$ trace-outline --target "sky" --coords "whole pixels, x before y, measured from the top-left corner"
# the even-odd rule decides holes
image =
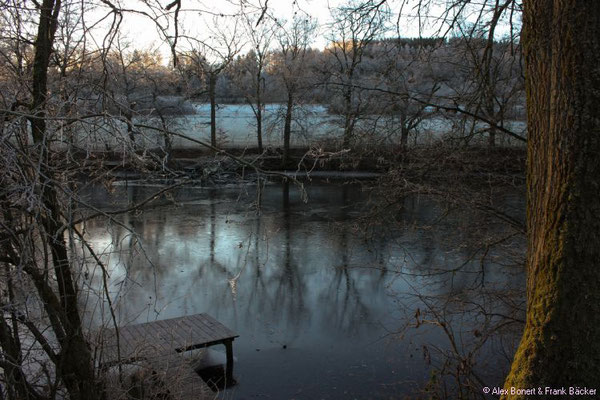
[[[230,15],[240,11],[240,6],[224,0],[208,1],[201,1],[183,0],[184,7],[180,10],[180,33],[194,37],[200,37],[204,39],[214,34],[215,25],[232,30]],[[123,21],[121,25],[122,39],[132,43],[134,48],[149,49],[158,47],[163,55],[168,55],[170,50],[163,37],[158,31],[156,25],[149,17],[133,12],[123,13]],[[342,2],[342,0],[319,1],[315,0],[268,0],[268,7],[269,13],[277,18],[291,19],[295,13],[307,13],[317,20],[320,26],[326,24],[329,18],[329,7],[334,7]],[[114,3],[131,10],[148,11],[147,7],[143,6],[139,0],[123,0]],[[110,8],[106,6],[101,6],[94,10],[92,18],[98,20],[110,13]],[[112,18],[110,17],[103,21],[103,28],[96,31],[96,42],[100,43]],[[312,47],[324,48],[328,41],[320,34],[315,37]],[[261,0],[252,0],[255,6],[245,8],[257,18],[260,13],[258,6]],[[162,4],[167,4],[169,0],[160,0]],[[168,30],[173,33],[172,23]],[[166,27],[166,21],[162,25]],[[223,17],[218,16],[222,13]]]
[[[237,13],[241,10],[239,0],[182,0],[178,27],[180,35],[210,41],[209,37],[215,36],[217,30],[223,30],[242,39],[242,28],[234,27],[230,15]],[[291,19],[296,14],[308,14],[319,22],[320,29],[311,46],[322,50],[327,44],[328,24],[330,20],[330,9],[347,2],[346,0],[244,0],[247,5],[244,11],[257,18],[261,12],[260,6],[267,1],[269,14],[279,19]],[[156,23],[147,16],[131,11],[123,14],[123,21],[121,25],[121,40],[129,42],[133,48],[148,50],[158,48],[166,63],[170,58],[170,48],[162,35],[158,31]],[[399,22],[400,35],[404,37],[418,37],[420,32],[415,8],[410,4],[417,4],[418,0],[409,0],[403,10],[403,16]],[[154,4],[162,7],[171,0],[114,0],[114,4],[130,10],[153,12],[144,3]],[[429,26],[424,27],[421,32],[422,36],[438,35],[438,29],[433,27],[435,18],[443,14],[444,2],[440,1],[428,10],[428,15],[433,18],[429,20]],[[112,19],[112,15],[103,20],[102,27],[96,30],[96,41],[100,44]],[[92,12],[92,19],[98,20],[110,14],[110,7],[101,5]],[[157,21],[172,35],[174,32],[172,18]],[[509,27],[505,24],[498,28],[499,35],[507,34]],[[182,50],[186,45],[186,39],[180,39],[177,47]],[[395,24],[389,35],[397,36]],[[388,3],[396,7],[400,1]],[[465,19],[469,21],[473,16],[466,15]],[[162,12],[162,8],[157,8],[154,12]],[[396,23],[395,16],[392,23]]]

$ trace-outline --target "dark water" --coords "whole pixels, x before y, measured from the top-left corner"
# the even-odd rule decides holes
[[[496,223],[470,210],[453,210],[430,199],[415,197],[403,200],[390,214],[366,219],[361,217],[378,209],[377,203],[358,186],[314,184],[308,187],[309,201],[304,203],[297,188],[291,185],[267,184],[258,196],[256,186],[205,189],[187,188],[177,191],[172,198],[158,201],[165,205],[141,212],[123,214],[114,222],[98,221],[85,226],[95,249],[102,253],[110,269],[110,289],[121,325],[207,312],[241,336],[234,342],[236,386],[220,394],[226,399],[388,399],[419,392],[453,352],[468,354],[497,321],[492,314],[507,314],[523,303],[519,293],[525,281],[520,268],[512,265],[509,249],[518,256],[522,250],[519,238],[505,240],[502,249],[488,249],[482,262],[482,241],[508,235]],[[498,384],[508,364],[515,338],[514,332],[504,332],[485,341],[473,357],[481,379]],[[89,200],[106,209],[118,209],[145,198],[158,187],[120,186],[111,196],[96,190]],[[107,316],[98,306],[89,316],[96,321]],[[520,206],[519,199],[506,198],[505,203]],[[500,297],[516,291],[509,301]],[[97,275],[92,285],[100,285]]]

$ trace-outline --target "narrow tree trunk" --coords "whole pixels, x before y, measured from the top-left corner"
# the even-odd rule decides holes
[[[493,94],[492,88],[490,87],[488,95],[486,108],[486,112],[488,119],[492,122],[489,124],[488,135],[488,146],[491,148],[495,147],[496,143],[496,117]]]
[[[99,395],[96,384],[91,352],[85,337],[79,310],[77,288],[68,254],[67,248],[61,228],[60,219],[59,200],[56,193],[54,181],[47,181],[43,195],[45,208],[47,213],[43,220],[44,231],[49,240],[53,266],[56,277],[60,301],[64,333],[64,338],[59,340],[61,346],[58,370],[72,399],[96,399]]]
[[[487,43],[483,53],[482,66],[480,72],[483,76],[483,81],[482,88],[484,92],[485,100],[485,107],[488,119],[494,122],[494,124],[490,124],[488,132],[488,144],[490,148],[495,146],[496,139],[495,98],[494,100],[497,82],[493,75],[491,65],[493,60],[493,56],[495,43],[495,30],[500,19],[505,10],[513,2],[510,0],[504,0],[501,5],[499,0],[495,0],[494,12],[492,20],[490,22],[490,28],[488,34]]]
[[[409,134],[408,123],[406,120],[406,114],[405,116],[403,111],[400,116],[401,136],[400,140],[401,152],[404,157],[406,153],[408,145],[408,138]]]
[[[65,241],[62,232],[62,216],[57,190],[59,181],[55,179],[49,156],[50,150],[47,142],[46,109],[48,69],[61,4],[60,0],[44,0],[40,12],[37,37],[35,43],[34,63],[32,73],[32,116],[29,120],[36,149],[36,156],[40,157],[42,168],[40,187],[42,188],[40,196],[43,205],[41,219],[43,234],[47,237],[58,288],[60,306],[53,304],[44,304],[49,313],[57,313],[60,317],[49,315],[50,319],[55,321],[52,325],[60,345],[59,359],[56,367],[58,376],[63,380],[72,400],[96,399],[100,397],[95,380],[91,353],[83,334],[77,299],[77,291]],[[40,296],[44,301],[51,296],[42,289]],[[38,280],[37,271],[29,271],[33,280]],[[41,286],[36,285],[40,291]]]
[[[527,314],[525,330],[505,384],[505,388],[574,387],[600,388],[600,156],[600,120],[597,115],[600,108],[600,35],[600,3],[562,1],[530,0],[524,3],[524,20],[522,42],[525,56],[528,117],[528,164],[527,168],[528,190],[527,218],[528,222],[527,285]],[[540,399],[536,396],[504,396],[511,399],[520,398]]]
[[[286,113],[285,117],[284,130],[284,150],[283,161],[284,167],[289,160],[291,131],[291,127],[293,107],[294,101],[293,96],[293,92],[290,90],[288,90],[288,95]]]
[[[261,76],[262,68],[258,69],[257,77],[256,95],[257,111],[255,115],[257,122],[257,138],[258,152],[261,153],[263,152],[262,131],[262,110],[263,106],[262,101],[262,95],[261,84],[262,80]]]
[[[216,82],[217,76],[212,72],[209,76],[209,87],[210,109],[210,117],[211,139],[211,146],[217,147],[216,130]]]
[[[172,140],[169,134],[170,133],[165,132],[163,133],[164,147],[164,163],[166,166],[170,166],[171,164],[172,142]]]
[[[34,115],[30,121],[34,142],[41,143],[44,141],[44,136],[46,131],[45,110],[44,104],[47,98],[47,90],[48,70],[53,41],[57,25],[57,19],[60,8],[60,1],[55,5],[55,0],[44,0],[40,12],[37,37],[34,45],[35,50],[32,73],[32,97],[31,110]]]
[[[3,379],[6,383],[6,388],[9,399],[24,399],[29,396],[35,399],[39,398],[36,391],[28,385],[27,379],[22,368],[22,351],[19,336],[18,327],[13,325],[12,327],[8,324],[4,316],[0,320],[0,344],[3,353],[3,357],[1,366],[3,370]],[[0,302],[0,305],[5,309],[9,309],[9,307]],[[11,272],[7,271],[7,277],[9,277]]]
[[[352,100],[352,88],[348,87],[344,94],[344,126],[343,147],[348,148],[351,143],[353,135],[353,123]]]
[[[495,147],[496,141],[496,130],[495,125],[490,125],[488,132],[488,146],[491,148]]]
[[[135,106],[135,104],[129,103],[128,108],[124,111],[124,115],[126,119],[128,136],[130,140],[132,146],[135,150],[135,137],[134,133],[133,116],[133,110]]]
[[[163,129],[163,135],[164,157],[164,165],[168,167],[171,163],[172,143],[172,139],[170,134],[168,130],[167,122],[162,112],[157,108],[158,114],[159,119],[161,120],[161,124]],[[157,100],[156,91],[153,94],[153,103],[157,105]]]
[[[257,138],[258,152],[261,153],[263,152],[262,130],[262,104],[258,103],[257,116],[256,114],[257,122]]]

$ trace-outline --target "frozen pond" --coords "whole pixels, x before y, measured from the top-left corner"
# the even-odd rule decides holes
[[[110,287],[120,324],[149,321],[206,312],[241,335],[234,343],[236,385],[220,394],[223,399],[395,399],[424,387],[437,360],[435,348],[450,348],[448,337],[438,325],[424,323],[428,303],[460,297],[462,304],[482,302],[502,315],[504,304],[488,299],[486,293],[503,293],[524,287],[524,276],[520,269],[499,265],[493,253],[483,266],[471,241],[480,233],[469,231],[465,222],[478,216],[466,209],[440,223],[438,218],[446,212],[444,206],[426,198],[405,198],[400,216],[395,214],[396,223],[367,229],[368,223],[357,218],[373,208],[359,187],[351,185],[314,184],[308,188],[309,202],[304,204],[296,187],[275,183],[264,187],[258,212],[255,186],[220,188],[187,188],[175,193],[173,204],[138,213],[123,214],[116,222],[97,221],[86,225],[86,231],[95,249],[103,253],[110,270]],[[472,307],[457,309],[453,305],[444,310],[448,323],[465,352],[487,321]],[[132,185],[118,187],[112,196],[95,189],[89,200],[104,209],[118,209],[148,196],[155,188]],[[509,360],[499,356],[498,341],[489,340],[480,353],[481,377],[499,385]],[[96,321],[106,316],[97,308],[87,316]],[[522,200],[506,199],[518,205]],[[100,285],[97,273],[93,285]]]

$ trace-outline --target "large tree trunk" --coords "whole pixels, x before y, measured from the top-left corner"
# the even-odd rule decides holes
[[[506,388],[582,387],[600,389],[600,119],[598,115],[600,108],[600,2],[530,0],[524,3],[524,20],[522,42],[525,56],[529,138],[527,175],[528,189],[527,319],[523,336],[505,384]],[[525,395],[506,398],[541,398]]]

